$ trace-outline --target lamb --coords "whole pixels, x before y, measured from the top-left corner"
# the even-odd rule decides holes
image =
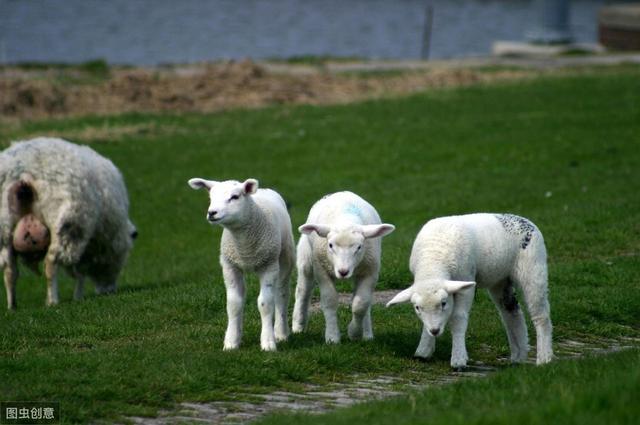
[[[47,284],[47,306],[59,304],[57,276],[60,268],[66,269],[77,281],[74,296],[78,300],[83,298],[85,276],[96,282],[96,293],[113,293],[116,289],[116,283],[138,231],[128,218],[129,200],[122,176],[112,162],[90,149],[56,138],[37,138],[27,141],[15,142],[0,154],[0,268],[4,269],[4,278],[9,310],[17,308],[15,288],[19,273],[18,260],[37,271],[38,263],[43,260]]]
[[[320,286],[321,304],[325,319],[325,342],[330,343],[340,343],[340,334],[337,321],[338,297],[335,286],[335,280],[354,278],[355,282],[352,304],[352,319],[348,327],[348,337],[353,340],[369,340],[373,338],[371,318],[371,309],[372,295],[377,281],[380,268],[381,246],[381,237],[389,234],[396,228],[390,224],[383,224],[375,208],[362,198],[351,192],[346,191],[328,195],[317,202],[310,211],[306,224],[298,228],[302,234],[297,247],[297,262],[298,278],[296,290],[292,329],[294,333],[302,332],[307,325],[310,297],[316,280]]]
[[[188,183],[194,189],[205,188],[209,192],[210,204],[207,211],[206,218],[210,224],[223,226],[220,259],[227,298],[228,324],[224,340],[223,350],[237,349],[241,343],[245,289],[244,275],[249,272],[254,272],[258,275],[260,283],[260,293],[258,297],[258,307],[261,317],[262,326],[260,342],[263,351],[276,351],[276,342],[285,341],[289,335],[288,319],[289,281],[295,258],[291,221],[284,201],[278,193],[270,189],[258,189],[258,180],[248,179],[241,183],[237,181],[227,181],[219,182],[197,178],[191,178]]]
[[[435,338],[442,334],[447,323],[451,321],[452,345],[451,366],[457,369],[466,367],[468,359],[465,343],[468,318],[476,287],[486,288],[498,309],[506,330],[511,353],[511,361],[516,363],[526,361],[529,347],[525,320],[515,295],[516,288],[521,290],[537,334],[537,365],[552,361],[552,328],[548,298],[547,265],[547,255],[542,234],[532,222],[524,218],[509,214],[488,214],[484,213],[439,218],[428,221],[417,236],[413,246],[410,261],[410,268],[414,276],[414,284],[397,294],[386,306],[411,301],[418,316],[423,323],[422,335],[415,356],[419,358],[429,358],[435,350]]]

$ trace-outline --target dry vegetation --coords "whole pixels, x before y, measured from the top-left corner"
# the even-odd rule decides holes
[[[234,108],[252,108],[278,104],[332,104],[379,97],[407,94],[432,88],[467,85],[497,80],[511,80],[532,75],[532,71],[495,70],[491,72],[475,69],[442,69],[396,72],[329,73],[318,68],[313,72],[302,73],[288,72],[271,72],[265,67],[250,61],[244,61],[171,68],[113,68],[97,76],[77,68],[56,68],[33,70],[6,68],[0,71],[0,114],[6,118],[33,119],[97,114],[104,115],[131,112],[210,112]]]

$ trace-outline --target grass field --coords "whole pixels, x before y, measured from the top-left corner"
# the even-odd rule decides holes
[[[263,186],[277,189],[290,202],[293,226],[302,224],[311,205],[326,193],[349,188],[375,205],[384,220],[395,224],[398,230],[384,239],[380,288],[403,288],[411,281],[407,260],[414,236],[426,220],[437,216],[481,211],[518,213],[532,219],[544,233],[550,261],[550,296],[555,339],[592,339],[640,335],[640,169],[640,68],[628,67],[508,84],[439,90],[406,98],[332,107],[282,107],[206,115],[131,115],[30,122],[0,128],[0,143],[28,136],[55,133],[92,146],[120,166],[130,191],[132,218],[141,232],[114,297],[88,296],[84,302],[72,302],[72,281],[61,282],[61,305],[46,309],[44,280],[28,273],[18,282],[18,312],[0,312],[0,400],[60,401],[64,423],[122,419],[126,415],[149,415],[183,400],[200,401],[230,398],[238,391],[298,390],[305,381],[319,383],[348,379],[353,374],[438,375],[448,372],[450,336],[440,338],[433,363],[412,361],[421,326],[410,308],[373,307],[375,341],[324,346],[322,315],[313,315],[308,332],[280,345],[277,353],[260,353],[255,279],[250,282],[243,348],[231,353],[221,351],[225,322],[224,291],[217,259],[220,230],[205,223],[206,195],[189,189],[185,181],[195,176],[219,179],[257,177]],[[315,418],[318,422],[344,423],[357,419],[380,423],[428,421],[487,423],[593,423],[605,413],[615,424],[637,416],[638,382],[640,371],[638,350],[606,358],[558,362],[547,367],[507,368],[484,381],[472,382]],[[470,358],[492,364],[509,352],[497,312],[484,292],[477,293],[467,339]],[[339,312],[343,333],[350,314],[345,307]],[[297,417],[274,416],[266,422],[299,421]],[[504,411],[526,401],[531,408]],[[460,404],[459,412],[445,412]]]

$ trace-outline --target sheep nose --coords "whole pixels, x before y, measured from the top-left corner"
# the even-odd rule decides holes
[[[440,332],[440,328],[432,328],[431,327],[430,332],[433,336],[437,336]]]
[[[348,275],[349,271],[348,269],[339,269],[338,271],[341,277],[344,277]]]
[[[208,215],[207,216],[209,220],[211,220],[215,219],[215,217],[217,213],[217,211],[211,210],[213,211],[208,211]]]

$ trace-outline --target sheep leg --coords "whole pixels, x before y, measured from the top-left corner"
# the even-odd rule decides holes
[[[435,350],[436,342],[436,337],[432,336],[428,330],[426,325],[423,325],[423,328],[420,341],[415,353],[414,357],[422,359],[427,359],[431,357]]]
[[[84,296],[84,276],[77,271],[75,267],[72,267],[68,269],[69,274],[76,280],[76,283],[74,291],[74,300],[79,301],[83,300]]]
[[[511,353],[511,361],[515,363],[526,362],[528,353],[528,335],[524,315],[518,304],[512,282],[509,279],[489,289],[490,295],[499,312],[506,331]]]
[[[285,273],[285,275],[280,277],[279,282],[275,296],[275,323],[274,327],[275,333],[275,338],[277,342],[286,341],[290,333],[287,316],[288,312],[289,298],[290,294],[289,290],[290,270]]]
[[[357,340],[361,339],[368,340],[374,339],[371,325],[371,316],[370,314],[373,290],[377,281],[377,275],[371,275],[363,278],[357,279],[356,288],[352,303],[352,319],[348,327],[348,335],[351,340]]]
[[[337,316],[338,300],[338,295],[332,278],[323,270],[315,274],[319,284],[322,310],[325,318],[325,339],[326,343],[340,343],[340,332],[338,326]],[[320,270],[320,266],[313,268]]]
[[[526,276],[522,276],[518,279],[514,279],[523,292],[524,300],[536,330],[537,357],[536,362],[538,365],[548,363],[553,359],[552,338],[552,323],[550,319],[550,306],[548,300],[547,270],[546,263],[540,262],[528,268]]]
[[[53,306],[59,304],[58,285],[57,274],[58,268],[55,262],[49,254],[45,259],[45,274],[47,281],[47,306]]]
[[[245,301],[245,284],[243,275],[241,270],[225,261],[221,261],[223,275],[226,291],[226,306],[228,318],[228,322],[224,340],[223,350],[230,350],[237,349],[240,345],[242,337],[243,319],[243,313]]]
[[[7,300],[7,305],[9,310],[14,310],[17,308],[16,297],[16,285],[19,273],[18,271],[17,260],[16,256],[10,248],[8,263],[4,270],[4,280],[6,292]]]
[[[276,351],[276,342],[274,332],[274,312],[275,308],[274,291],[274,285],[278,282],[279,270],[278,264],[258,273],[261,287],[258,299],[258,307],[261,317],[261,347],[263,351]]]
[[[454,296],[455,301],[453,311],[450,320],[450,326],[452,337],[452,343],[451,368],[458,369],[466,367],[468,359],[465,340],[466,332],[468,324],[468,319],[475,292],[475,287],[457,292]]]
[[[307,236],[303,235],[298,245],[297,252],[297,269],[298,273],[297,282],[295,293],[295,300],[292,324],[292,329],[294,333],[299,333],[304,331],[307,326],[309,317],[308,313],[310,301],[313,290],[315,284],[313,276],[313,267],[310,258],[312,253],[309,245],[306,241]]]

